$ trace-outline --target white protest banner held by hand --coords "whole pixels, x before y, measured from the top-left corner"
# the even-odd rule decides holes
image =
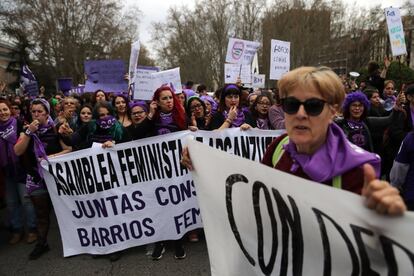
[[[397,56],[407,54],[407,49],[405,40],[405,36],[402,22],[400,12],[398,8],[386,8],[385,13],[388,29],[390,42],[391,46],[392,56]]]
[[[230,38],[228,44],[226,58],[225,62],[229,63],[240,64],[252,64],[253,58],[261,44],[255,41],[250,41],[234,38]]]
[[[134,77],[135,70],[137,66],[140,48],[140,42],[137,40],[131,44],[131,50],[129,64],[129,79],[130,83],[132,83],[134,79],[135,75]]]
[[[152,100],[153,95],[155,90],[154,89],[152,73],[160,71],[158,67],[144,66],[139,66],[136,68],[133,84],[134,82],[134,88],[133,99],[136,100],[136,99],[143,100]]]
[[[171,69],[154,73],[151,74],[153,79],[153,91],[154,91],[158,88],[163,85],[167,85],[171,87],[173,91],[173,92],[177,94],[182,93],[182,85],[180,75],[180,69],[179,67]]]
[[[361,196],[342,190],[294,176],[269,167],[216,150],[195,141],[188,141],[189,151],[194,168],[192,172],[207,241],[212,275],[395,275],[414,275],[414,240],[411,233],[414,228],[414,213],[408,212],[401,217],[390,217],[378,214],[364,205],[364,200]]]
[[[252,81],[251,68],[250,64],[230,64],[226,63],[224,66],[225,82],[226,84],[231,83],[236,83],[238,78],[240,77],[241,82],[244,84],[250,84]]]
[[[275,80],[279,80],[286,73],[290,70],[290,42],[272,39],[271,42],[270,68],[269,79]]]

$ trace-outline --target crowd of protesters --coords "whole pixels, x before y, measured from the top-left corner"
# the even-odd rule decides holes
[[[307,113],[318,108],[327,99],[317,101],[313,98],[302,102],[285,93],[294,93],[288,88],[279,95],[279,89],[248,89],[239,84],[227,84],[213,93],[207,93],[206,85],[195,86],[189,81],[179,95],[170,86],[161,86],[154,93],[152,101],[131,100],[128,94],[98,90],[93,93],[66,95],[60,91],[48,98],[41,95],[33,100],[24,95],[0,98],[0,172],[2,181],[3,197],[7,207],[7,225],[11,232],[9,243],[16,244],[25,237],[27,243],[37,243],[28,257],[35,260],[49,250],[47,240],[52,206],[39,164],[39,160],[91,147],[94,142],[101,143],[103,148],[109,148],[119,143],[185,130],[220,130],[228,128],[238,128],[245,130],[256,128],[267,130],[287,128],[285,118],[295,111],[286,109],[296,107],[296,113],[302,104]],[[345,136],[350,142],[381,157],[381,178],[398,187],[409,210],[414,210],[414,154],[414,138],[412,134],[414,110],[414,84],[406,84],[397,92],[394,81],[385,79],[388,60],[382,71],[376,63],[369,64],[369,77],[358,84],[352,80],[346,79],[343,83],[345,101],[331,102],[343,105],[335,109],[334,130],[342,129]],[[160,241],[155,244],[151,257],[155,260],[160,260],[168,242]],[[187,257],[183,245],[183,239],[172,242],[176,259]],[[187,237],[192,241],[198,241],[199,232],[193,230]],[[119,254],[110,255],[111,260],[119,259]]]

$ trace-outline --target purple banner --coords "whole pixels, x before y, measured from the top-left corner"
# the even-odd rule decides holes
[[[128,91],[128,82],[124,78],[126,71],[124,61],[120,60],[89,60],[84,62],[85,73],[87,77],[84,92],[94,92],[99,89],[101,89],[106,92],[123,92]]]

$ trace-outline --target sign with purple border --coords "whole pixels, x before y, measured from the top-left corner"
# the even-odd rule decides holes
[[[33,81],[30,83],[25,85],[24,87],[25,93],[29,95],[31,97],[37,97],[39,94],[39,90],[37,81]]]

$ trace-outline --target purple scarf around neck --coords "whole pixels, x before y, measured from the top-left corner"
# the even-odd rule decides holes
[[[256,121],[257,127],[260,129],[264,130],[268,130],[270,129],[269,126],[269,122],[268,118],[258,118]]]
[[[245,124],[245,116],[243,111],[239,108],[238,109],[236,118],[232,121],[231,127],[240,127],[244,122]],[[228,119],[228,112],[224,110],[223,115],[226,121],[227,117]]]
[[[379,177],[380,171],[380,159],[378,155],[366,151],[350,143],[345,136],[341,128],[332,122],[328,129],[326,141],[314,154],[310,155],[299,153],[298,154],[296,146],[290,139],[289,144],[284,145],[284,149],[289,153],[294,161],[295,161],[290,171],[295,172],[299,165],[307,175],[313,180],[317,182],[324,182],[333,178],[333,177],[341,175],[354,168],[361,166],[366,163],[370,164],[374,167],[377,177]]]
[[[5,167],[9,162],[16,163],[18,159],[15,153],[13,148],[17,140],[17,121],[14,117],[10,117],[6,122],[0,124],[0,167]]]
[[[158,135],[162,135],[164,134],[171,133],[171,129],[175,129],[176,127],[174,124],[173,116],[172,113],[164,113],[160,112],[160,115],[158,120],[156,124],[157,130]]]
[[[45,147],[43,143],[40,139],[38,135],[40,135],[44,134],[52,128],[54,127],[54,123],[50,116],[47,122],[45,125],[43,125],[39,126],[38,130],[35,132],[31,134],[34,144],[34,150],[35,156],[37,160],[42,159],[48,160],[46,151]],[[40,176],[43,178],[43,172],[39,162],[37,166],[37,170]]]

